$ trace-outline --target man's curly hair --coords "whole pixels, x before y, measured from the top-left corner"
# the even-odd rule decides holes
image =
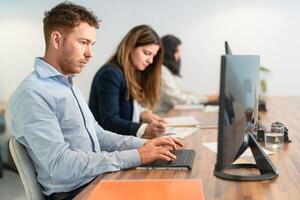
[[[56,6],[49,11],[45,11],[45,16],[43,20],[43,24],[44,34],[46,44],[46,48],[48,47],[48,43],[51,36],[51,34],[54,30],[63,31],[69,31],[73,28],[77,26],[82,22],[88,23],[89,25],[95,27],[97,30],[99,27],[99,21],[92,11],[86,9],[85,7],[71,3],[71,2],[66,1],[66,2],[61,3]]]

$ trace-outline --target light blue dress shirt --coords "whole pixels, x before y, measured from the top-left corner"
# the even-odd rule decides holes
[[[9,107],[10,117],[10,125],[12,133],[20,143],[24,145],[36,169],[38,182],[42,185],[44,194],[49,195],[53,193],[66,192],[73,190],[89,182],[98,175],[104,173],[137,166],[141,164],[140,157],[137,148],[143,145],[146,140],[130,136],[122,136],[105,130],[100,127],[95,120],[78,88],[73,85],[72,81],[72,77],[67,78],[54,68],[40,58],[36,58],[35,65],[35,69],[19,86],[11,98]]]

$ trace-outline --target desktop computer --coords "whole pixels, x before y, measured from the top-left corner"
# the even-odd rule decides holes
[[[271,179],[278,176],[278,171],[269,159],[255,139],[253,134],[258,118],[258,103],[259,81],[259,71],[260,57],[256,55],[235,55],[230,54],[221,56],[221,69],[219,111],[218,132],[218,147],[217,158],[214,173],[217,177],[230,180],[245,181],[253,181]],[[232,164],[249,146],[254,156],[256,164],[252,164],[248,163],[244,164]],[[255,168],[259,170],[260,174],[258,175],[236,175],[233,173],[228,173],[227,170],[238,168]],[[229,46],[227,42],[227,46],[229,50]]]

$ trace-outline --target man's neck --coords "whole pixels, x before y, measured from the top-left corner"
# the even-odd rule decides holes
[[[50,55],[52,54],[46,52],[43,58],[44,61],[46,62],[58,71],[64,76],[67,78],[69,76],[68,74],[64,74],[61,68],[56,60],[57,59],[52,58],[54,57]]]

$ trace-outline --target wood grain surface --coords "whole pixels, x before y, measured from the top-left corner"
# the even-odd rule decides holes
[[[205,199],[208,200],[212,199],[221,200],[235,199],[239,200],[243,199],[248,200],[260,200],[264,199],[269,200],[296,200],[300,199],[300,156],[299,152],[300,142],[300,97],[268,97],[266,99],[268,112],[264,113],[260,113],[261,121],[265,125],[269,125],[275,121],[279,121],[285,124],[289,130],[289,135],[292,143],[285,144],[281,150],[277,151],[275,155],[269,155],[272,161],[279,170],[279,175],[276,179],[268,181],[252,182],[242,182],[222,180],[213,175],[214,167],[216,160],[216,154],[205,147],[201,143],[210,142],[217,142],[217,129],[202,129],[184,139],[185,148],[191,148],[195,149],[197,153],[192,171],[166,170],[140,170],[132,169],[101,175],[95,179],[92,183],[79,194],[75,199],[87,199],[90,193],[102,179],[193,179],[197,178],[202,180]],[[200,111],[186,111],[172,110],[166,116],[192,115],[202,121],[209,120],[217,120],[218,112],[205,113]],[[257,171],[239,171],[243,173],[255,174]]]

